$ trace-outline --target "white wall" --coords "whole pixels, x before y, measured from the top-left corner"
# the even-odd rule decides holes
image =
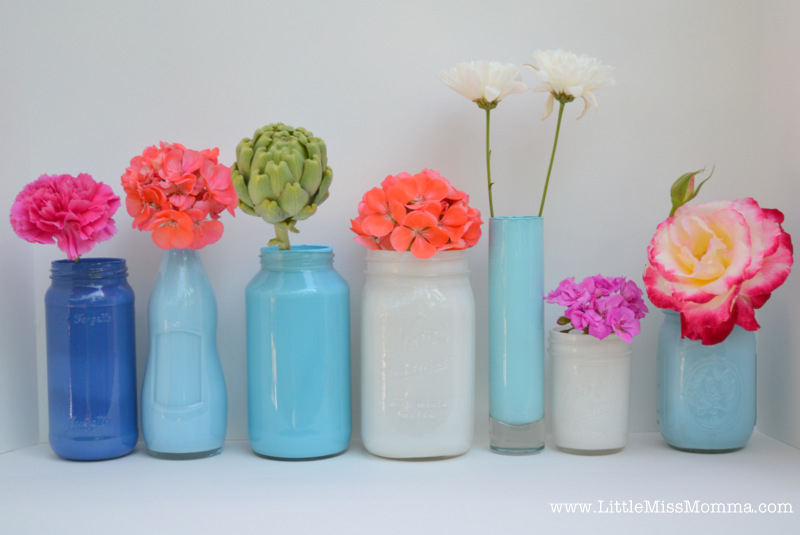
[[[20,183],[49,172],[89,172],[122,194],[119,178],[131,158],[159,140],[179,142],[195,149],[219,146],[223,162],[232,163],[237,142],[266,123],[279,121],[308,128],[326,140],[335,177],[331,197],[311,220],[301,223],[294,243],[327,243],[336,250],[336,267],[351,284],[354,385],[358,385],[358,333],[364,254],[347,229],[361,195],[389,174],[432,167],[472,195],[473,203],[486,212],[483,112],[437,80],[436,73],[462,60],[487,59],[524,63],[535,48],[563,48],[595,56],[616,67],[617,87],[597,91],[601,111],[575,122],[582,105],[573,103],[566,112],[546,210],[546,283],[553,288],[565,276],[623,275],[641,280],[646,246],[657,224],[668,215],[668,187],[681,173],[716,164],[716,176],[704,189],[700,201],[752,196],[787,213],[787,228],[797,230],[796,144],[785,138],[798,128],[788,117],[768,119],[792,111],[792,83],[775,87],[757,73],[781,74],[775,51],[798,42],[790,33],[788,12],[796,13],[796,5],[742,0],[648,2],[568,0],[424,1],[385,3],[358,0],[293,2],[141,1],[129,4],[88,1],[28,3],[20,0],[10,5],[6,25],[17,29],[17,39],[4,48],[13,52],[27,46],[28,61],[13,60],[4,70],[3,93],[19,68],[29,64],[29,76],[13,83],[24,106],[7,106],[12,121],[3,123],[4,139],[17,138],[14,154],[30,153],[26,168],[14,176]],[[229,438],[246,439],[244,287],[258,269],[258,250],[272,235],[271,227],[240,212],[235,219],[227,218],[224,238],[201,253],[217,294],[220,312],[219,343],[229,390]],[[492,113],[495,208],[499,215],[533,214],[539,204],[556,118],[541,122],[544,94],[511,96]],[[762,407],[784,402],[800,382],[793,360],[800,342],[788,332],[800,319],[790,282],[765,307],[761,341],[774,336],[773,351],[787,356],[770,360],[772,383],[764,384],[766,372],[761,368]],[[131,229],[129,215],[118,212],[119,234],[91,254],[127,257],[137,301],[139,375],[143,373],[146,354],[146,303],[161,255],[147,235]],[[657,430],[655,344],[661,317],[655,310],[635,343],[632,431]],[[477,432],[487,433],[487,310],[478,307]],[[49,262],[61,256],[55,248],[35,247],[34,264],[36,316],[41,318]],[[478,303],[486,303],[486,240],[472,251],[473,285]],[[781,425],[790,427],[781,437],[799,447],[800,421],[787,409],[761,428],[774,434]],[[16,272],[29,272],[28,259],[15,258]],[[7,210],[18,188],[9,188],[3,196]],[[358,433],[358,387],[354,389],[355,425]],[[548,322],[560,312],[547,305]]]
[[[0,73],[0,123],[3,133],[0,145],[0,159],[3,163],[3,222],[0,226],[1,253],[0,260],[0,453],[38,442],[39,432],[37,421],[37,370],[33,276],[30,269],[33,264],[33,249],[15,236],[7,221],[11,204],[18,191],[29,181],[30,167],[29,124],[27,115],[28,59],[24,20],[8,16],[7,6],[0,6]]]
[[[789,0],[772,0],[766,4],[761,28],[764,45],[760,59],[761,68],[752,74],[759,80],[760,90],[758,97],[760,116],[758,136],[754,141],[759,168],[750,181],[758,184],[764,182],[764,186],[759,188],[759,197],[770,206],[782,206],[787,219],[783,227],[794,237],[795,252],[800,244],[800,101],[780,89],[800,86],[800,35],[797,31],[797,23],[800,19],[800,3]],[[800,342],[798,298],[800,294],[800,260],[795,266],[795,272],[780,291],[765,306],[758,319],[762,326],[758,339],[759,353],[758,427],[761,431],[800,449]]]

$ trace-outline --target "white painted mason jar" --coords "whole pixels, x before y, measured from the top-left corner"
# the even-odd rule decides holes
[[[627,443],[630,388],[630,374],[632,347],[614,334],[600,340],[587,334],[562,333],[560,328],[554,328],[549,333],[549,353],[551,358],[552,384],[551,427],[556,447],[569,453],[595,455],[615,453],[623,449]]]
[[[416,258],[409,252],[370,250],[367,254],[367,275],[362,302],[361,357],[361,389],[362,435],[364,446],[370,453],[384,457],[405,459],[447,457],[463,454],[471,448],[474,428],[475,326],[475,304],[469,277],[468,255],[466,251],[442,251],[427,259]]]

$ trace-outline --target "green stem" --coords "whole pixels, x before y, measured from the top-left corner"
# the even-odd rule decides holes
[[[493,206],[492,189],[493,183],[491,179],[491,171],[490,160],[491,156],[490,141],[490,109],[486,108],[486,159],[487,171],[488,193],[490,212],[490,217],[494,217]]]
[[[565,102],[560,102],[557,125],[553,147],[550,161],[547,174],[546,180],[538,216],[541,217],[543,212],[551,174],[558,141],[559,135],[563,112],[565,106]]]
[[[278,246],[280,250],[291,250],[290,244],[288,230],[285,226],[281,225],[274,225],[275,230],[276,238],[278,242]]]

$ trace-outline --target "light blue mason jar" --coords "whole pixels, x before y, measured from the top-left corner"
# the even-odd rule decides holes
[[[538,453],[544,448],[545,435],[544,414],[544,314],[543,287],[544,282],[543,241],[543,221],[541,217],[524,216],[520,217],[495,217],[490,219],[489,246],[489,353],[490,449],[496,453],[512,455],[524,455]]]
[[[273,246],[261,249],[261,269],[246,287],[248,427],[252,449],[258,455],[280,459],[310,459],[326,457],[342,453],[349,447],[351,432],[349,285],[333,268],[333,249],[328,246],[305,245],[283,250]]]
[[[142,391],[141,409],[142,429],[148,452],[155,457],[169,459],[192,459],[209,457],[220,452],[225,441],[227,416],[227,392],[217,347],[217,306],[214,292],[197,251],[186,249],[171,249],[164,252],[156,281],[150,297],[148,309],[149,335],[149,350]]]
[[[678,449],[697,452],[722,452],[738,450],[745,446],[754,429],[756,418],[756,335],[737,326],[722,343],[704,346],[701,342],[681,338],[681,322],[679,313],[665,310],[665,320],[660,331],[658,346],[658,417],[661,433],[668,444]]]

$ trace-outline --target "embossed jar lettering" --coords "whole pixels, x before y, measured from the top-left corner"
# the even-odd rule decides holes
[[[397,458],[443,457],[461,454],[468,450],[472,442],[474,411],[474,301],[468,277],[467,255],[464,251],[439,252],[433,258],[421,260],[408,253],[389,251],[369,251],[367,257],[367,282],[364,290],[362,313],[362,435],[366,449],[376,455]]]

